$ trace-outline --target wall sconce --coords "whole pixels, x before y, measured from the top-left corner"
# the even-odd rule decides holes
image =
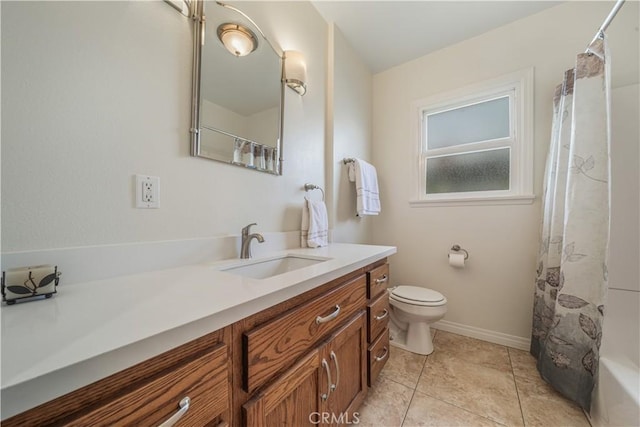
[[[239,24],[223,23],[217,29],[217,36],[227,50],[233,55],[238,57],[245,56],[257,49],[258,44],[256,36],[247,28]]]
[[[283,79],[286,85],[295,91],[302,97],[306,92],[306,84],[307,78],[306,65],[302,53],[295,51],[285,51],[283,55],[284,63],[284,75]]]

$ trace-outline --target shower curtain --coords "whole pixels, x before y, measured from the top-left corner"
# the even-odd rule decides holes
[[[591,394],[597,375],[607,281],[607,261],[609,234],[609,166],[610,120],[609,61],[604,34],[589,47],[589,52],[577,56],[575,68],[566,72],[563,83],[557,87],[554,99],[552,133],[545,175],[545,187],[543,195],[543,220],[535,288],[531,353],[537,360],[537,366],[542,378],[563,395],[579,404],[585,410],[590,411]]]

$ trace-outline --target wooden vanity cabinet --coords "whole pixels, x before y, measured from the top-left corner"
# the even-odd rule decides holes
[[[386,260],[380,260],[261,312],[233,324],[234,378],[233,405],[235,425],[303,425],[318,421],[322,424],[322,419],[309,420],[310,413],[329,414],[329,423],[351,420],[367,393],[368,347],[367,335],[369,328],[366,314],[367,302],[368,273],[386,265]],[[330,375],[335,389],[322,401]],[[322,323],[316,323],[317,318],[328,319]],[[339,313],[333,319],[338,305]]]
[[[3,427],[32,426],[151,426],[156,427],[172,417],[180,410],[179,404],[187,396],[190,400],[189,409],[184,412],[176,426],[222,426],[231,425],[231,353],[229,344],[231,337],[231,328],[227,327],[181,346],[32,409],[2,421]]]
[[[229,326],[154,357],[148,360],[3,421],[4,427],[43,426],[158,426],[178,412],[181,400],[188,396],[192,403],[175,427],[209,426],[328,425],[354,423],[354,415],[365,398],[372,375],[376,376],[386,360],[380,357],[388,346],[388,330],[385,319],[376,320],[385,309],[384,290],[388,276],[387,260],[380,260],[236,322]]]
[[[389,283],[389,268],[388,264],[384,263],[371,269],[367,273],[367,302],[368,332],[367,338],[368,348],[367,354],[368,366],[368,385],[370,386],[375,383],[379,373],[389,358],[389,332],[388,325],[390,313],[389,299],[386,291]]]
[[[361,404],[367,392],[366,379],[366,363],[361,356],[366,348],[366,332],[365,315],[362,311],[319,346],[310,351],[292,367],[242,406],[246,426],[271,426],[338,425],[354,419],[354,413]]]
[[[311,425],[310,414],[320,413],[320,395],[319,388],[322,381],[322,369],[320,359],[320,349],[314,349],[299,361],[276,381],[242,406],[245,425],[255,427],[274,425],[283,425],[298,426]]]
[[[274,378],[277,373],[292,365],[294,361],[310,350],[322,339],[327,336],[346,320],[365,307],[365,297],[366,279],[364,274],[348,280],[336,287],[294,308],[261,325],[243,333],[243,388],[248,392],[252,392]]]
[[[347,421],[354,421],[353,413],[357,411],[364,399],[368,391],[367,386],[367,362],[363,356],[367,351],[366,334],[366,313],[362,311],[356,317],[332,335],[328,342],[323,347],[323,360],[327,360],[331,377],[330,393],[324,402],[323,411],[334,415],[329,424],[343,424]]]

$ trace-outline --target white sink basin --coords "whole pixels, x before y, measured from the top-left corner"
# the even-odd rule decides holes
[[[256,279],[264,279],[282,274],[310,266],[327,261],[330,258],[314,257],[307,257],[299,255],[285,255],[280,257],[275,258],[243,262],[241,265],[236,265],[228,267],[220,268],[220,271],[224,271],[228,273]]]

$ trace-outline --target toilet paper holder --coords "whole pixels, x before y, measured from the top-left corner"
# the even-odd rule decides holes
[[[455,244],[451,247],[451,251],[458,252],[463,252],[464,254],[464,260],[466,260],[469,258],[469,254],[468,251],[461,247],[460,245]],[[448,255],[449,257],[449,254]]]

